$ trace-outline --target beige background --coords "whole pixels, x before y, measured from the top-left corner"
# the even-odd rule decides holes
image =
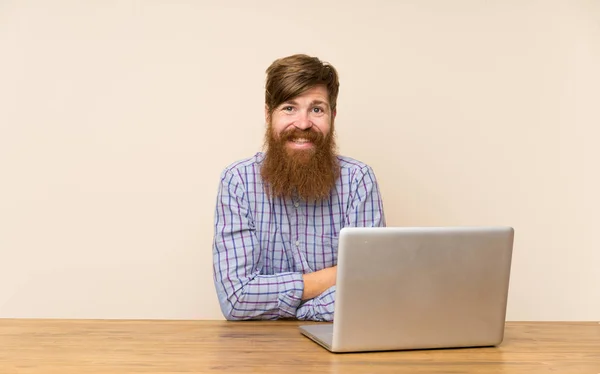
[[[221,319],[212,281],[211,247],[214,204],[220,170],[231,162],[260,150],[264,128],[263,111],[264,70],[276,58],[301,51],[334,63],[342,76],[337,127],[340,151],[372,165],[380,181],[389,225],[512,225],[517,231],[507,319],[514,320],[600,320],[600,248],[597,234],[600,186],[597,139],[600,135],[600,1],[298,1],[1,1],[0,7],[0,317]]]

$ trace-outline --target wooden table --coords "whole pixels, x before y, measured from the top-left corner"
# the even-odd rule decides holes
[[[44,320],[0,319],[0,374],[139,373],[290,373],[555,373],[600,373],[600,326],[598,322],[557,323],[537,322],[507,323],[505,341],[499,347],[340,354],[330,353],[300,334],[295,321],[258,322],[194,321],[116,321],[94,320]]]

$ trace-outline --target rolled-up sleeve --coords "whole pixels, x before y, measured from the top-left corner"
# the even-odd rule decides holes
[[[335,298],[336,286],[334,285],[318,296],[305,302],[297,309],[296,318],[300,320],[325,321],[333,321],[334,313]]]

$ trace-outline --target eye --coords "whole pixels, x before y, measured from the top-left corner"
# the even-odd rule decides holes
[[[313,110],[314,113],[319,113],[319,114],[324,112],[322,108],[318,107],[314,107]]]
[[[293,111],[294,108],[291,106],[284,106],[282,109],[282,111],[290,112]]]

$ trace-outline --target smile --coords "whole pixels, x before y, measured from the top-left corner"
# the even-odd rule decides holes
[[[311,143],[310,142],[308,139],[302,138],[296,138],[291,141],[297,144]]]
[[[287,144],[292,149],[301,150],[310,149],[314,148],[314,144],[309,140],[305,138],[296,138],[289,140]]]

